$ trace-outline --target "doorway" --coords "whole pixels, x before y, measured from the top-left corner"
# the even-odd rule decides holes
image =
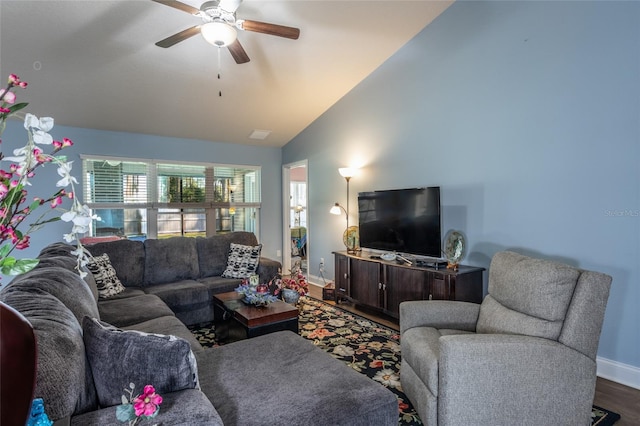
[[[283,273],[287,274],[294,264],[298,264],[304,274],[308,276],[309,266],[309,254],[308,191],[307,160],[287,164],[283,166],[283,250]]]

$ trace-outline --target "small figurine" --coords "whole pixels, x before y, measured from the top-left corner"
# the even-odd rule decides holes
[[[26,426],[50,426],[54,424],[48,417],[44,409],[43,398],[35,398],[32,402],[31,412],[27,421]]]

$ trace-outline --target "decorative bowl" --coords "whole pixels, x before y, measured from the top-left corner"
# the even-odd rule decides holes
[[[243,302],[250,305],[259,306],[266,306],[271,303],[277,301],[278,299],[277,297],[268,292],[258,292],[255,288],[245,284],[246,285],[241,285],[234,290],[243,295]]]
[[[394,253],[385,253],[381,255],[380,254],[380,258],[386,261],[394,261],[396,258],[396,254]]]

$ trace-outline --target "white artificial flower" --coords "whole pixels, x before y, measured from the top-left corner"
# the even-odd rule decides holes
[[[17,163],[22,164],[25,162],[26,158],[25,154],[20,156],[8,156],[3,158],[3,160],[9,161]]]
[[[54,120],[50,117],[44,117],[40,119],[32,114],[28,113],[25,117],[24,126],[26,130],[32,133],[34,142],[38,144],[45,144],[49,145],[52,144],[53,140],[52,136],[48,132],[54,127]]]
[[[72,161],[68,162],[61,162],[57,170],[58,174],[62,177],[56,184],[57,187],[66,187],[73,183],[78,184],[77,180],[70,174],[72,167]]]
[[[97,215],[91,215],[91,211],[87,205],[74,204],[72,209],[62,214],[61,219],[66,222],[73,222],[71,233],[75,234],[84,233],[88,232],[92,220],[101,220]]]
[[[26,162],[26,152],[27,152],[25,147],[21,147],[23,148],[14,149],[13,154],[15,155],[13,156],[8,156],[3,158],[3,160],[5,160],[17,163],[21,165],[22,166],[27,163]]]
[[[70,243],[74,241],[76,237],[74,233],[71,233],[67,234],[63,234],[63,239],[68,243]]]

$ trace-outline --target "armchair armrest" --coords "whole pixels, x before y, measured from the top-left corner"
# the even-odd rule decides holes
[[[452,328],[468,331],[475,331],[480,308],[479,304],[455,301],[433,300],[427,301],[408,301],[400,303],[400,330],[401,334],[410,328],[419,327]]]
[[[531,419],[543,412],[549,419],[556,419],[559,423],[588,424],[595,389],[596,365],[589,357],[563,344],[542,338],[518,335],[491,334],[449,335],[440,338],[438,418],[446,418],[449,424],[517,424],[523,419]]]
[[[259,274],[260,283],[268,283],[272,278],[278,274],[282,266],[280,262],[275,260],[270,259],[265,257],[260,257],[259,264],[256,272]]]

